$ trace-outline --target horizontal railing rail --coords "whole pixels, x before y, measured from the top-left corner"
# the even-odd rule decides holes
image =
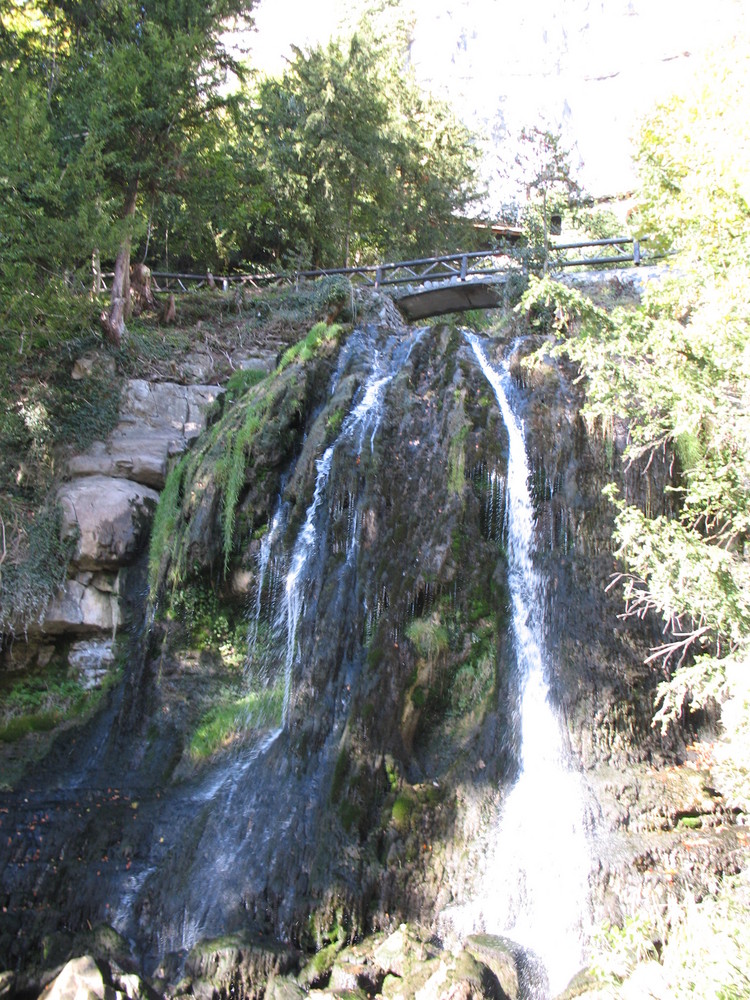
[[[489,250],[469,251],[424,258],[359,266],[274,272],[268,271],[215,275],[208,271],[201,273],[170,271],[153,271],[152,276],[156,291],[188,291],[188,287],[199,288],[206,286],[228,290],[233,286],[265,287],[276,284],[296,284],[300,281],[339,276],[359,279],[362,283],[375,289],[391,287],[429,285],[436,283],[498,278],[528,269],[528,262],[517,250],[511,251],[506,246]],[[626,236],[574,242],[550,243],[547,250],[547,264],[550,272],[573,267],[589,267],[598,268],[614,265],[641,265],[644,261],[643,240]],[[110,273],[99,276],[101,290],[106,291]],[[611,247],[612,253],[599,252],[586,257],[587,250],[599,251]],[[542,250],[537,247],[526,250],[538,255]],[[571,251],[579,252],[573,257],[562,256]]]

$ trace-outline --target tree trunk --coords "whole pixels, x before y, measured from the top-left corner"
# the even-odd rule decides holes
[[[352,226],[354,195],[354,183],[353,180],[350,186],[348,206],[347,217],[345,240],[344,267],[349,267],[351,230]]]
[[[117,255],[114,271],[109,312],[102,313],[101,320],[108,340],[116,346],[120,345],[126,332],[126,321],[131,315],[130,273],[131,234],[128,226]],[[135,215],[138,182],[135,182],[127,195],[122,218],[127,221]]]

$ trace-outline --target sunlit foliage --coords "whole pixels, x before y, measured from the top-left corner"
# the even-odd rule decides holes
[[[727,663],[745,655],[750,630],[750,306],[750,52],[740,44],[704,69],[690,91],[659,106],[644,127],[638,151],[644,185],[639,218],[640,236],[648,236],[652,246],[674,254],[662,279],[649,285],[640,308],[604,313],[580,295],[549,280],[533,284],[524,305],[539,307],[564,339],[565,353],[579,362],[586,376],[588,414],[627,417],[630,438],[625,460],[660,460],[673,463],[675,517],[653,517],[610,490],[617,509],[616,534],[627,613],[658,613],[664,621],[664,641],[650,656],[664,671],[658,718],[664,724],[722,691]]]

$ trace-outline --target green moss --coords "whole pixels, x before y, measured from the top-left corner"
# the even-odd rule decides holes
[[[701,816],[684,816],[679,818],[677,826],[688,829],[699,829],[703,826]]]
[[[369,669],[376,669],[382,662],[384,658],[384,651],[380,645],[373,644],[368,648],[367,659],[367,664]]]
[[[15,717],[0,726],[0,742],[11,743],[16,742],[32,732],[49,732],[61,721],[58,711],[48,711]]]
[[[333,803],[337,803],[341,797],[349,771],[349,755],[346,748],[342,748],[338,755],[334,769],[331,785],[330,798]]]
[[[243,395],[249,389],[253,387],[267,377],[267,372],[260,369],[239,369],[232,374],[226,383],[224,397],[224,406],[233,402]]]
[[[392,806],[391,815],[392,822],[400,833],[406,833],[410,827],[413,808],[413,804],[410,797],[403,793],[397,797]]]
[[[277,369],[279,373],[294,362],[303,363],[314,357],[322,344],[334,342],[341,332],[341,327],[336,324],[329,325],[324,322],[318,322],[310,331],[307,336],[285,352],[280,361]]]
[[[492,612],[486,593],[482,590],[477,590],[470,598],[468,611],[469,613],[469,622],[473,624],[481,619],[489,617]]]
[[[400,781],[398,772],[394,759],[387,755],[385,762],[386,775],[390,790],[394,793],[397,789]]]
[[[328,438],[332,439],[338,436],[345,416],[345,411],[341,408],[336,408],[329,416],[326,421],[326,430]]]
[[[328,979],[337,955],[343,945],[337,940],[333,942],[322,947],[310,960],[300,972],[298,980],[302,986],[311,987],[322,984]],[[315,934],[315,930],[313,926],[310,933]],[[311,915],[311,924],[314,924],[314,919]]]
[[[473,711],[480,707],[486,698],[494,688],[495,680],[495,667],[494,658],[487,652],[479,654],[458,668],[452,680],[449,695],[449,711],[451,715],[460,716]]]
[[[189,751],[191,758],[196,762],[208,758],[223,748],[227,747],[246,734],[261,730],[278,728],[282,723],[284,691],[283,683],[276,686],[225,701],[211,708],[200,721],[190,742]]]
[[[342,825],[348,833],[353,826],[357,824],[361,816],[361,809],[359,805],[349,799],[345,799],[340,805],[339,809],[339,813]]]
[[[422,687],[418,686],[411,691],[410,698],[417,709],[423,707],[427,699],[426,693]]]
[[[448,489],[450,493],[458,496],[462,494],[466,480],[465,455],[465,443],[469,430],[468,425],[463,425],[459,431],[453,436],[449,446],[448,461]]]
[[[465,531],[460,527],[455,527],[451,536],[451,551],[455,557],[459,558],[466,544],[467,539]]]

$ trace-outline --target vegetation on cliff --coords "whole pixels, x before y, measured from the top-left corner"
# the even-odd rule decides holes
[[[388,252],[424,254],[453,244],[460,214],[474,196],[471,137],[445,107],[420,91],[403,67],[406,38],[385,37],[365,18],[348,38],[297,56],[281,79],[254,80],[227,94],[228,74],[241,81],[250,73],[227,52],[227,19],[251,13],[254,0],[181,0],[177,4],[118,2],[72,4],[45,0],[22,5],[4,0],[0,4],[0,311],[5,349],[27,349],[43,328],[60,329],[54,322],[69,291],[99,285],[94,271],[113,269],[109,308],[101,314],[106,332],[115,343],[121,339],[131,310],[129,265],[132,258],[153,268],[231,269],[338,266],[356,258],[370,261]]]
[[[667,485],[675,515],[655,515],[609,490],[617,511],[615,538],[623,568],[621,580],[627,615],[660,614],[665,634],[648,659],[663,670],[658,720],[665,724],[721,695],[729,666],[746,661],[750,636],[750,343],[750,179],[746,151],[750,136],[747,108],[750,53],[738,44],[728,60],[725,55],[695,80],[693,90],[659,107],[645,125],[638,150],[644,184],[638,225],[652,246],[671,253],[668,273],[645,289],[641,306],[604,311],[579,293],[551,280],[533,281],[523,302],[562,338],[560,349],[579,364],[586,378],[587,416],[611,428],[613,420],[627,420],[628,444],[623,458],[627,463],[664,461],[673,472],[673,485]]]

